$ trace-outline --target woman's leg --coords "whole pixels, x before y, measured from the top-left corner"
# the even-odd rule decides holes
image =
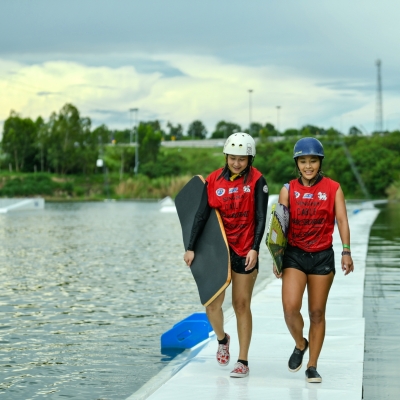
[[[206,313],[209,321],[214,331],[217,336],[218,340],[222,340],[225,338],[223,313],[222,306],[225,296],[225,291],[223,291],[211,304],[206,307]]]
[[[252,333],[252,316],[250,307],[252,294],[255,282],[259,271],[255,269],[251,274],[243,274],[232,272],[232,303],[237,319],[237,326],[240,350],[238,359],[248,361],[248,354]]]
[[[311,366],[317,367],[318,358],[322,347],[325,335],[325,317],[326,305],[330,288],[335,277],[332,271],[329,275],[308,275],[308,305],[310,321],[309,340],[309,360],[307,368]]]
[[[303,272],[294,268],[286,268],[283,270],[282,281],[282,301],[285,321],[298,349],[302,350],[305,348],[305,344],[303,332],[304,322],[300,311],[302,304],[302,300],[307,281],[307,275]]]

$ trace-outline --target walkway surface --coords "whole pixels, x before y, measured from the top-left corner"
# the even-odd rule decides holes
[[[326,337],[318,365],[318,370],[324,381],[320,384],[306,383],[304,374],[308,353],[306,353],[302,369],[296,373],[289,373],[287,366],[288,359],[294,348],[294,343],[284,322],[281,300],[281,280],[274,280],[256,293],[252,300],[253,334],[249,356],[250,375],[246,378],[240,379],[230,378],[229,373],[238,357],[238,343],[236,329],[236,320],[231,310],[225,314],[226,318],[225,331],[231,334],[231,364],[227,367],[220,367],[215,360],[217,342],[214,334],[206,344],[180,355],[169,366],[130,397],[128,400],[149,399],[153,400],[204,399],[250,399],[309,400],[351,400],[362,399],[362,390],[365,322],[363,316],[363,296],[365,269],[370,228],[379,212],[371,203],[364,203],[360,210],[349,211],[349,219],[351,231],[351,249],[356,271],[345,277],[340,266],[341,241],[336,229],[334,235],[334,250],[336,254],[336,275],[329,297],[326,316],[327,322]],[[305,322],[305,335],[308,331],[307,295],[305,294],[302,311]]]

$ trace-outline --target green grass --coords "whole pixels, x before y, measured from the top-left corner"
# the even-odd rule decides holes
[[[198,174],[205,177],[214,170],[224,166],[225,160],[221,148],[185,148],[161,148],[157,163],[140,164],[139,173],[136,177],[133,173],[123,173],[122,180],[117,166],[106,176],[101,172],[88,175],[64,175],[48,173],[12,173],[4,171],[0,175],[0,197],[15,197],[40,196],[49,201],[69,201],[102,200],[106,198],[125,199],[159,199],[169,196],[173,198],[191,177]],[[268,181],[270,193],[278,193],[282,185]]]

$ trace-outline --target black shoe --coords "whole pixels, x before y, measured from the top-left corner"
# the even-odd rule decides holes
[[[308,343],[307,339],[304,338],[305,342],[305,349],[301,350],[295,347],[295,348],[290,358],[288,363],[288,367],[290,372],[296,372],[302,367],[302,363],[303,357],[308,348]]]
[[[305,374],[307,382],[312,383],[320,383],[322,382],[322,378],[318,373],[315,367],[311,366],[305,372]]]

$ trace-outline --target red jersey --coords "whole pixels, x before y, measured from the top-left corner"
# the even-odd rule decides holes
[[[262,175],[258,170],[252,167],[245,184],[243,176],[233,181],[227,180],[223,177],[217,180],[221,173],[222,169],[213,172],[205,179],[208,183],[207,187],[208,201],[210,207],[218,209],[220,213],[229,245],[239,256],[245,257],[252,248],[255,237],[255,194],[254,189],[257,181]]]
[[[322,180],[313,186],[307,187],[299,183],[297,179],[290,181],[289,194],[289,203],[290,217],[288,237],[288,244],[298,247],[307,252],[315,252],[324,250],[332,246],[333,239],[332,235],[334,230],[335,215],[334,206],[336,193],[340,184],[328,178],[324,177]]]

